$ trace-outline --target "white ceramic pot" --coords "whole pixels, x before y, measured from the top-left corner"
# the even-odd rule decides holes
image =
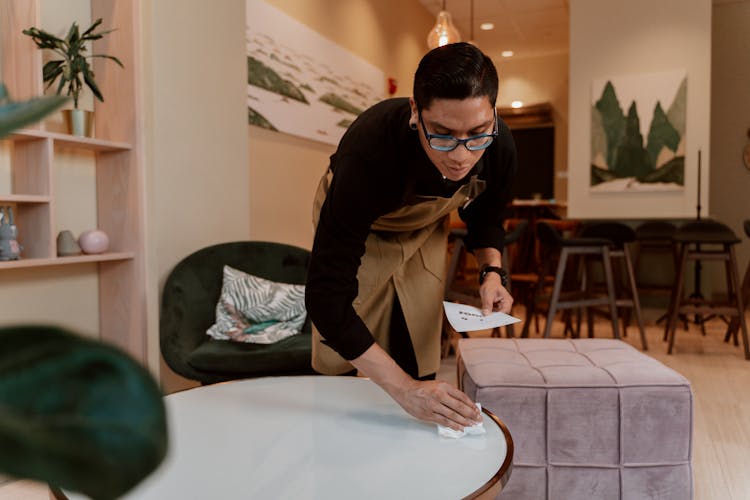
[[[97,254],[105,252],[109,247],[109,239],[107,234],[103,231],[96,229],[94,230],[89,230],[85,231],[79,236],[78,243],[84,253],[89,254]]]

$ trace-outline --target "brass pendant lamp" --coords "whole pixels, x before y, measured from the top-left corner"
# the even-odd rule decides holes
[[[428,34],[427,39],[427,44],[430,49],[449,44],[461,41],[461,35],[453,23],[451,15],[446,9],[446,0],[442,1],[442,9],[437,16],[437,20],[435,25]]]

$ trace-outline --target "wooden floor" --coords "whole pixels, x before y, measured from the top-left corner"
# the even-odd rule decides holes
[[[663,329],[647,316],[647,334],[650,348],[648,354],[679,372],[691,381],[695,398],[695,414],[693,467],[696,500],[750,500],[750,408],[750,362],[743,359],[741,349],[723,342],[725,324],[718,319],[707,323],[707,336],[702,336],[697,326],[689,324],[689,331],[678,330],[674,355],[666,355],[666,344],[661,339]],[[28,481],[10,481],[3,483],[0,477],[0,500],[47,500],[49,496],[44,486]],[[444,360],[438,378],[456,383],[455,358],[452,354]],[[596,331],[598,338],[611,336],[611,327],[598,321]],[[636,330],[630,326],[625,340],[640,348]],[[556,324],[552,336],[562,336],[561,324]],[[653,317],[658,316],[658,311],[646,311]],[[474,334],[488,336],[487,331]]]
[[[683,375],[691,382],[694,394],[694,424],[693,461],[695,500],[750,500],[750,361],[744,360],[741,348],[723,342],[725,323],[718,319],[706,323],[707,335],[702,337],[699,326],[688,324],[689,330],[678,329],[675,344],[675,353],[666,355],[666,343],[662,341],[663,327],[655,324],[653,318],[658,317],[659,311],[647,311],[646,333],[649,346],[647,353]],[[443,360],[438,378],[456,383],[455,356],[451,356]],[[597,322],[595,330],[597,337],[610,337],[613,333],[608,323]],[[631,325],[624,340],[641,349],[637,330]],[[562,338],[562,323],[554,325],[552,337]],[[482,336],[488,336],[490,332],[478,332]],[[539,338],[532,327],[532,337]]]

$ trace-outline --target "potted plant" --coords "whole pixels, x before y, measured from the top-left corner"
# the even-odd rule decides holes
[[[97,40],[114,30],[95,32],[96,28],[103,22],[100,17],[84,32],[80,33],[77,22],[73,22],[64,40],[58,37],[35,27],[23,30],[23,34],[30,36],[39,49],[49,49],[62,58],[50,60],[43,66],[43,80],[48,88],[59,80],[57,88],[57,94],[71,96],[74,104],[73,109],[64,111],[72,135],[86,136],[90,135],[91,120],[88,112],[78,108],[80,94],[85,84],[99,101],[104,102],[102,94],[96,83],[94,73],[88,59],[95,58],[103,58],[112,60],[120,66],[124,67],[120,60],[113,56],[104,54],[88,54],[87,42]]]

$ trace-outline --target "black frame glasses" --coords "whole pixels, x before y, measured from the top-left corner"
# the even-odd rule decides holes
[[[461,143],[470,151],[477,151],[485,149],[491,145],[494,140],[498,135],[498,129],[497,122],[496,111],[493,107],[493,119],[494,125],[493,132],[489,134],[480,134],[463,139],[459,139],[450,135],[436,134],[432,134],[428,132],[425,125],[420,110],[419,118],[424,134],[430,147],[435,150],[443,152],[447,152],[455,150]]]

